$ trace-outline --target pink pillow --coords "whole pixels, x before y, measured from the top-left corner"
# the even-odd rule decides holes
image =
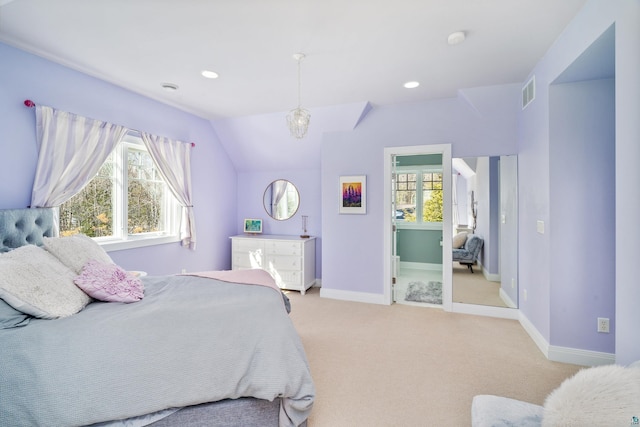
[[[77,286],[90,296],[98,300],[112,302],[123,302],[127,303],[141,300],[144,295],[144,287],[141,281],[115,264],[101,262],[94,260],[90,260],[83,266],[81,274],[76,277],[74,281]]]

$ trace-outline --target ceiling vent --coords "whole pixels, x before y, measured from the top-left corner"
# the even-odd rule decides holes
[[[522,109],[524,110],[535,98],[535,76],[533,76],[522,89]]]

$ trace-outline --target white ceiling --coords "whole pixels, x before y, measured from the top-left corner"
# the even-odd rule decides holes
[[[297,106],[297,68],[293,53],[302,52],[307,55],[302,64],[302,106],[312,108],[366,101],[376,106],[455,96],[457,89],[511,83],[521,83],[586,0],[182,0],[0,0],[0,41],[44,57],[208,119],[214,119],[286,111]],[[466,42],[450,47],[446,38],[453,31],[466,31]],[[221,76],[214,80],[205,79],[199,73],[204,69],[214,70]],[[169,93],[160,87],[164,81],[178,85],[179,91]],[[408,80],[418,80],[422,85],[412,90],[401,87]]]

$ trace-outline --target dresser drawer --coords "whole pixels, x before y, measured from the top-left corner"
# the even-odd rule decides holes
[[[258,268],[264,268],[265,262],[264,255],[262,249],[257,250],[240,252],[234,251],[232,257],[232,268],[235,269]]]
[[[264,242],[258,240],[248,239],[234,239],[232,242],[232,249],[234,252],[237,251],[247,252],[264,251]]]
[[[266,257],[268,267],[279,270],[300,270],[303,265],[301,257],[295,256],[288,256],[270,255]]]
[[[302,276],[300,271],[294,271],[279,270],[275,271],[269,271],[276,283],[280,288],[295,289],[303,286],[302,280]]]
[[[298,242],[274,241],[266,241],[265,244],[265,250],[267,254],[272,255],[293,255],[302,256],[302,245]]]

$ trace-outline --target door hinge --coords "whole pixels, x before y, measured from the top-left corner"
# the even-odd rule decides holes
[[[392,285],[395,285],[396,283],[396,277],[392,277]]]

